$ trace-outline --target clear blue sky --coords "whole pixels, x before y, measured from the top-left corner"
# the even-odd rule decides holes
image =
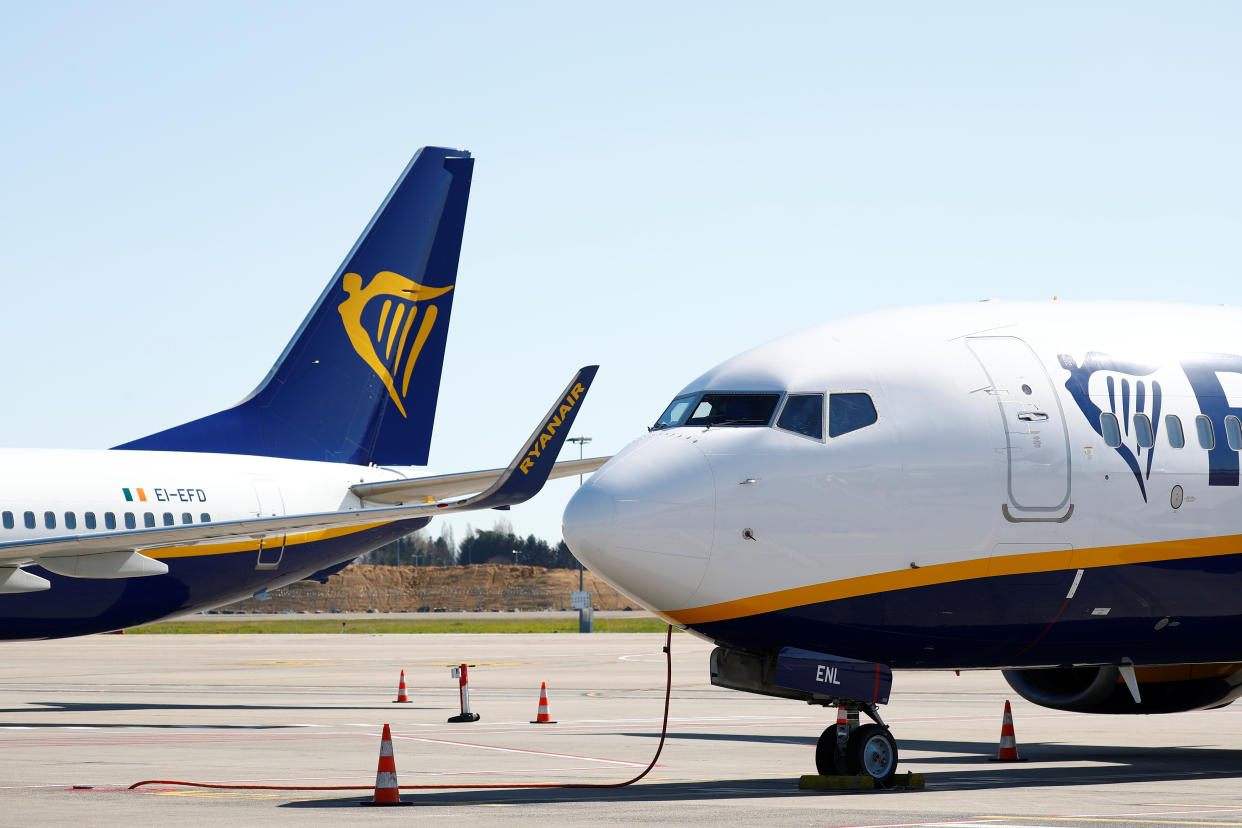
[[[0,445],[106,447],[236,403],[262,378],[411,154],[424,143],[467,147],[477,158],[432,461],[435,472],[503,466],[576,366],[597,361],[603,368],[578,423],[600,454],[616,451],[645,428],[683,384],[729,355],[786,332],[876,308],[974,299],[1128,299],[1237,304],[1242,287],[1242,3],[1150,3],[404,3],[8,3],[0,27],[0,241],[4,254],[0,339],[6,357]],[[507,515],[517,530],[554,540],[573,482],[561,482]]]

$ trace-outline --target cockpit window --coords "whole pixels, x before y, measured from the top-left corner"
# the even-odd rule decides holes
[[[796,433],[819,440],[823,439],[823,394],[790,394],[776,424],[778,428]]]
[[[869,394],[857,392],[851,393],[834,393],[830,395],[829,406],[829,437],[836,437],[865,427],[877,422],[878,416],[873,402]]]
[[[653,428],[658,429],[681,425],[689,411],[691,406],[698,395],[686,395],[674,399],[657,421]]]
[[[734,393],[704,393],[695,404],[691,413],[684,424],[690,426],[767,426],[771,421],[780,397],[779,393],[752,394]]]

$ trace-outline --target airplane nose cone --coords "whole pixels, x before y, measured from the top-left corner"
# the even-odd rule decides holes
[[[567,544],[579,559],[585,562],[599,557],[605,553],[612,538],[614,517],[614,498],[608,491],[591,483],[584,483],[570,500],[563,515],[562,533]]]
[[[567,506],[563,518],[563,535],[572,552],[591,570],[650,608],[669,610],[683,608],[698,589],[710,557],[715,525],[715,482],[706,457],[688,439],[674,435],[654,435],[616,456],[577,491]]]

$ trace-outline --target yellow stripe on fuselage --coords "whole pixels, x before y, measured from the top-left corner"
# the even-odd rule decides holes
[[[922,566],[918,568],[879,573],[790,589],[689,609],[661,612],[661,616],[683,625],[710,623],[819,603],[918,587],[936,585],[987,577],[1112,566],[1220,556],[1242,552],[1242,536],[1222,536],[1088,549],[1058,550]]]
[[[257,540],[236,541],[238,542],[208,543],[191,546],[164,547],[142,551],[148,557],[160,559],[228,554],[259,550],[261,541]],[[386,525],[391,521],[386,521],[371,524],[338,528],[285,536],[285,546],[304,544],[346,536],[369,529]]]

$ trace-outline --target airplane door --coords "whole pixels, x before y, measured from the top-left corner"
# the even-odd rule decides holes
[[[275,481],[268,479],[254,479],[253,484],[256,496],[258,517],[271,517],[284,514],[283,497]],[[261,539],[255,569],[264,570],[276,569],[282,559],[285,545],[285,536],[280,536]]]
[[[1045,520],[1063,521],[1072,514],[1072,505],[1066,510],[1070,494],[1070,471],[1068,434],[1059,399],[1043,365],[1024,341],[1015,337],[969,337],[966,343],[985,371],[991,384],[989,390],[997,401],[1005,435],[1008,464],[1008,502],[1004,508],[1005,516],[1012,521]]]

